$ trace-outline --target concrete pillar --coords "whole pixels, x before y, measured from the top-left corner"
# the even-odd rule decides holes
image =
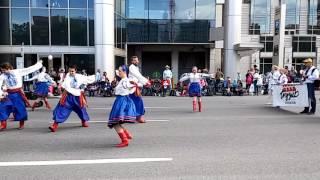
[[[107,72],[109,78],[113,79],[115,74],[114,45],[114,34],[115,36],[114,27],[114,0],[95,0],[95,5],[94,3],[95,11],[95,47],[96,51],[95,58],[95,68]]]
[[[178,71],[179,59],[179,52],[177,50],[173,50],[171,54],[171,68],[173,75],[173,82],[175,85],[178,81],[179,77]]]
[[[242,1],[240,0],[227,0],[229,1],[225,1],[225,28],[224,55],[224,71],[225,75],[231,77],[232,79],[236,79],[237,77],[237,73],[239,70],[239,65],[240,57],[234,49],[234,45],[240,43],[241,41],[241,19],[242,5]]]
[[[210,48],[209,57],[209,72],[212,73],[216,72],[215,61],[215,52],[216,52],[214,48]]]

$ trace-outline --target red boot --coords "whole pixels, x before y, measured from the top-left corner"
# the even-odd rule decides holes
[[[34,102],[32,106],[32,111],[34,111],[37,105],[37,102]]]
[[[26,121],[20,121],[19,124],[19,128],[17,129],[21,130],[24,129],[24,122]]]
[[[54,122],[49,128],[51,131],[52,132],[56,132],[58,128],[58,123]]]
[[[196,102],[197,101],[193,101],[193,112],[196,112],[197,111]]]
[[[82,120],[82,127],[89,127],[88,123],[86,121]]]
[[[128,146],[129,143],[127,137],[123,131],[122,133],[118,133],[119,136],[121,140],[121,143],[116,145],[116,147],[120,148]]]
[[[198,102],[199,108],[199,112],[202,112],[202,102],[200,101]]]
[[[7,121],[1,121],[0,131],[5,130],[7,127]]]
[[[48,101],[46,100],[44,100],[46,107],[48,110],[51,110],[51,107]]]
[[[133,138],[129,131],[125,129],[124,128],[124,132],[127,138],[128,139],[132,139]]]

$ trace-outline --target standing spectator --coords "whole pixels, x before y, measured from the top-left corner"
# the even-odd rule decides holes
[[[171,69],[170,71],[170,66],[166,65],[165,68],[165,70],[163,72],[163,80],[167,80],[169,84],[168,88],[169,86],[169,92],[171,88],[172,90],[172,81],[171,81],[173,76],[172,73]]]
[[[307,58],[309,59],[304,60],[304,62],[306,69],[304,70],[303,77],[303,81],[306,85],[307,84],[308,93],[308,97],[310,102],[310,105],[304,109],[301,113],[302,114],[309,114],[311,115],[315,113],[316,111],[316,103],[315,92],[315,88],[314,81],[318,79],[319,77],[319,73],[318,69],[314,66],[313,65],[313,61],[311,58]],[[311,110],[310,108],[311,105]]]
[[[218,86],[221,81],[221,78],[222,80],[224,78],[224,74],[222,73],[220,68],[218,68],[216,73],[215,74],[215,87],[217,92],[218,90]]]
[[[287,84],[288,82],[287,73],[287,69],[283,68],[281,68],[280,71],[280,75],[278,80],[278,84],[281,85]]]
[[[61,88],[61,86],[65,78],[65,71],[62,67],[59,71],[58,78],[59,76],[58,81],[58,91],[60,95],[62,93]]]
[[[259,71],[260,70],[256,69],[254,74],[253,76],[254,80],[253,84],[254,82],[254,90],[255,88],[254,92],[257,96],[259,95],[260,87],[262,86],[263,82],[261,75],[260,76]]]
[[[253,82],[253,74],[254,72],[252,67],[250,70],[249,69],[246,75],[246,89],[248,92],[251,85]]]

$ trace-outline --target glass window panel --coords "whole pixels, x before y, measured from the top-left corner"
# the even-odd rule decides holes
[[[252,29],[251,33],[253,34],[270,33],[271,17],[271,4],[269,0],[252,0],[251,3],[250,22],[250,27],[248,28]]]
[[[159,0],[155,1],[149,1],[149,19],[169,19],[172,17],[173,13],[174,1],[168,0]]]
[[[48,10],[46,9],[39,9],[33,8],[35,9],[31,9],[31,14],[32,22],[31,20],[32,38],[32,44],[35,45],[48,45],[49,43],[49,27]]]
[[[48,7],[48,0],[30,0],[31,2],[31,7]]]
[[[148,0],[128,0],[127,3],[127,17],[133,19],[147,19],[148,17]]]
[[[22,43],[22,41],[25,45],[29,45],[30,43],[29,26],[30,28],[29,17],[29,9],[25,8],[12,8],[12,12],[11,10],[12,16],[12,44],[15,45],[21,45]]]
[[[50,0],[50,4],[51,8],[68,8],[68,0]]]
[[[0,30],[0,45],[10,45],[10,36],[9,19],[9,9],[7,8],[1,8],[0,11],[0,23],[1,21]]]
[[[126,0],[121,0],[121,14],[124,18],[126,15],[126,11],[125,13],[126,9]]]
[[[199,20],[195,21],[195,39],[194,41],[199,43],[202,42],[207,42],[209,38],[209,21],[207,20]]]
[[[173,5],[172,4],[174,11],[174,19],[195,19],[195,0],[175,0],[175,4],[174,2]]]
[[[76,64],[77,66],[78,71],[84,70],[85,69],[88,74],[94,74],[95,72],[95,56],[91,54],[65,54],[64,56],[66,69],[67,68],[71,66]]]
[[[90,46],[94,46],[94,12],[93,10],[89,10],[88,12],[89,18],[88,16],[89,22],[89,44]]]
[[[195,24],[194,20],[175,20],[173,30],[174,38],[174,42],[194,42],[195,40]]]
[[[287,0],[286,2],[287,6],[286,13],[286,29],[297,29],[299,27],[298,25],[300,21],[299,17],[300,15],[300,0]]]
[[[122,33],[121,28],[121,16],[117,15],[116,18],[116,46],[117,48],[121,48],[121,37]]]
[[[29,7],[29,0],[11,0],[11,6],[14,7]]]
[[[150,20],[149,23],[149,41],[152,42],[169,42],[171,38],[170,37],[170,31],[171,27],[170,20]]]
[[[88,0],[88,8],[93,9],[94,7],[94,0]]]
[[[68,11],[66,10],[58,9],[55,9],[51,10],[51,44],[54,45],[68,45]]]
[[[70,8],[87,8],[87,0],[69,0],[70,2]]]
[[[265,49],[266,47],[266,52],[273,52],[273,42],[266,42],[266,46]]]
[[[311,42],[300,42],[299,45],[299,52],[311,52],[312,51],[311,46],[312,45]]]
[[[9,7],[9,0],[0,0],[0,7]]]
[[[196,0],[196,19],[202,19],[211,20],[215,19],[215,0]]]
[[[127,28],[129,29],[127,32],[128,42],[148,42],[148,20],[140,19],[139,20],[135,19],[134,20],[130,19],[128,20],[127,21]]]
[[[115,3],[115,12],[119,14],[121,13],[121,0],[116,0]]]
[[[86,46],[87,44],[87,11],[85,10],[80,10],[76,9],[78,10],[70,10],[70,43],[71,45],[82,46]]]

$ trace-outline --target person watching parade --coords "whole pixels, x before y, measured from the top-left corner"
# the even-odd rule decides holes
[[[318,79],[319,79],[319,73],[318,69],[314,66],[313,65],[313,60],[310,58],[303,60],[305,67],[305,68],[302,79],[303,83],[307,85],[308,92],[308,96],[310,103],[308,107],[304,107],[306,108],[300,113],[303,114],[308,114],[313,115],[316,111],[316,105],[315,90],[314,81]],[[310,108],[311,105],[311,110]]]

